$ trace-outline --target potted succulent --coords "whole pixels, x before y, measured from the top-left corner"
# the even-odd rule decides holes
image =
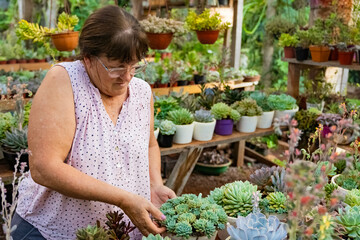
[[[279,46],[284,48],[284,57],[287,58],[295,58],[295,48],[299,41],[298,40],[296,35],[291,35],[286,33],[282,33],[279,39]]]
[[[167,148],[172,147],[173,138],[175,134],[176,130],[175,124],[171,121],[167,120],[162,120],[159,126],[160,131],[159,132],[158,138],[157,138],[159,146],[162,147]]]
[[[341,42],[337,44],[338,56],[338,60],[341,66],[342,65],[352,65],[354,55],[354,51],[355,49],[352,45],[351,47],[349,46],[344,42]]]
[[[190,240],[204,240],[208,239],[215,240],[217,230],[225,228],[225,224],[227,221],[227,216],[224,210],[216,204],[211,202],[206,198],[202,198],[202,195],[197,196],[194,194],[183,194],[183,195],[166,201],[160,208],[160,211],[166,216],[166,220],[162,221],[161,225],[166,227],[167,231],[165,234],[172,239],[179,240],[189,239]]]
[[[195,169],[200,172],[207,175],[219,175],[227,171],[228,167],[232,164],[232,160],[229,158],[230,154],[223,151],[219,151],[216,149],[211,150],[213,151],[204,151],[200,157],[196,164]]]
[[[186,144],[191,142],[192,140],[193,133],[194,129],[194,118],[192,114],[189,110],[182,108],[175,110],[169,112],[167,118],[167,119],[171,121],[175,124],[176,132],[173,141],[178,144]]]
[[[206,76],[206,61],[205,57],[201,56],[194,50],[188,52],[186,56],[185,61],[189,63],[194,75],[194,78],[195,84],[201,84],[206,82],[205,78]]]
[[[194,118],[194,132],[193,137],[195,140],[202,141],[208,141],[212,139],[215,127],[216,122],[214,118],[214,114],[213,116],[210,111],[202,109],[200,110],[195,111]]]
[[[146,33],[149,41],[149,47],[153,49],[162,50],[167,48],[171,41],[174,35],[180,35],[185,33],[184,26],[183,28],[184,23],[182,22],[171,19],[161,18],[157,17],[153,15],[149,15],[146,19],[140,21],[140,24]]]
[[[265,93],[257,91],[253,91],[255,92],[250,93],[249,97],[255,100],[257,104],[262,110],[262,112],[261,116],[258,117],[257,126],[255,127],[263,129],[271,127],[275,111],[273,109],[269,104],[268,102],[268,98]]]
[[[241,116],[241,117],[236,126],[238,131],[247,133],[254,132],[256,129],[258,118],[258,116],[261,116],[263,112],[261,108],[257,105],[256,101],[250,98],[247,98],[240,101],[238,101],[231,105],[232,108],[238,111]]]
[[[275,110],[275,113],[274,118],[278,118],[279,119],[288,115],[290,118],[293,117],[298,110],[299,109],[297,105],[296,104],[296,99],[286,94],[274,95],[273,94],[268,96],[268,102],[271,107],[271,108]]]
[[[17,153],[21,151],[23,149],[28,149],[27,134],[27,127],[25,127],[21,129],[16,128],[12,128],[11,131],[5,132],[5,138],[1,139],[0,141],[4,156],[12,170],[14,170],[14,166],[16,162]],[[24,171],[28,171],[29,169],[28,155],[29,154],[25,153],[21,155],[20,159],[20,163],[26,163],[27,165]]]
[[[287,198],[284,193],[280,192],[272,192],[265,198],[261,200],[260,204],[263,210],[267,216],[273,215],[277,217],[280,221],[284,220],[287,216],[287,214],[288,210],[286,206],[287,204]]]
[[[260,75],[256,70],[252,69],[244,69],[243,71],[242,69],[242,74],[244,78],[243,82],[256,82],[260,80]]]
[[[302,30],[298,30],[296,33],[296,35],[299,40],[295,49],[295,52],[296,60],[301,61],[307,60],[309,57],[309,48],[311,41],[309,31]]]
[[[154,88],[156,82],[159,78],[159,76],[156,70],[156,67],[157,63],[153,62],[149,62],[146,67],[145,71],[141,72],[136,74],[135,77],[145,80],[150,86],[152,88]]]
[[[142,240],[172,240],[168,237],[163,237],[159,234],[153,235],[154,234],[150,234],[146,237],[144,236],[143,235]]]
[[[218,13],[211,14],[210,9],[206,9],[198,16],[194,11],[190,11],[185,21],[187,26],[191,30],[196,31],[197,37],[199,41],[203,44],[211,44],[215,43],[218,37],[220,30],[224,30],[229,28],[230,22],[222,22],[220,14]]]
[[[356,189],[360,189],[360,171],[356,169],[352,169],[354,170],[347,170],[345,171],[341,174],[336,175],[332,177],[331,182],[332,183],[336,186],[338,191],[341,195],[345,197],[351,190]]]
[[[311,38],[311,42],[312,44],[309,48],[311,53],[312,59],[315,62],[325,62],[329,60],[330,53],[330,49],[327,45],[329,42],[329,35],[328,30],[325,26],[325,24],[324,20],[318,19],[317,19],[314,26],[308,30]]]
[[[211,108],[211,112],[216,120],[215,133],[219,135],[231,135],[233,131],[233,129],[234,121],[238,121],[240,118],[240,114],[235,110],[231,108],[231,107],[224,103],[215,103]]]

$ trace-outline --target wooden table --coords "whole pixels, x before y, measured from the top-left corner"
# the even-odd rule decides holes
[[[273,127],[268,129],[258,129],[252,133],[242,133],[234,131],[232,135],[226,136],[222,136],[214,134],[213,139],[205,142],[193,140],[190,144],[175,144],[170,148],[161,148],[161,155],[163,156],[176,153],[180,153],[180,155],[175,165],[175,166],[166,182],[166,186],[174,190],[177,195],[180,195],[188,180],[196,164],[196,163],[202,152],[203,148],[216,146],[220,144],[236,142],[237,162],[237,166],[239,167],[243,166],[244,162],[245,140],[250,138],[268,135],[274,133]]]

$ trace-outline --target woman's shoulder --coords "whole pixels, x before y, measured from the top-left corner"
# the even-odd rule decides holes
[[[139,78],[133,77],[132,81],[131,79],[131,84],[134,86],[137,91],[144,91],[148,92],[150,91],[151,93],[151,88],[149,84],[145,81]]]

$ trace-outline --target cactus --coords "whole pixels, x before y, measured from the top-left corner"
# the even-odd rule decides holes
[[[27,127],[26,127],[21,130],[16,128],[12,128],[12,130],[8,132],[5,133],[5,138],[1,140],[2,145],[6,151],[7,150],[8,150],[12,152],[18,152],[22,149],[26,149],[28,148],[27,135]]]
[[[195,112],[194,117],[195,121],[200,122],[206,123],[213,122],[214,118],[214,114],[213,116],[210,111],[201,109],[196,111]]]
[[[267,219],[264,214],[260,213],[252,213],[245,217],[239,217],[236,221],[236,228],[228,224],[227,230],[232,239],[240,240],[272,239],[270,240],[284,240],[287,236],[286,224],[279,221],[279,219],[274,216],[271,216]]]
[[[101,227],[95,226],[90,226],[90,224],[87,228],[79,229],[76,234],[77,240],[109,240],[109,237],[106,231],[106,230]]]

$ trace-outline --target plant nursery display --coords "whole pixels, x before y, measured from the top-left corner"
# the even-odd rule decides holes
[[[196,164],[195,169],[200,172],[209,175],[219,175],[227,171],[228,167],[231,165],[232,161],[230,158],[231,152],[231,150],[220,150],[214,149],[212,150],[204,150],[200,157],[199,158]]]
[[[190,11],[185,21],[187,26],[191,30],[196,31],[198,39],[202,44],[213,44],[217,40],[220,30],[223,30],[229,28],[230,24],[229,22],[223,22],[219,13],[211,13],[209,9],[205,9],[201,14],[197,15],[194,11]]]
[[[198,196],[194,194],[182,194],[184,195],[166,201],[160,208],[160,209],[166,217],[166,220],[162,221],[161,225],[166,227],[168,236],[172,239],[202,239],[203,236],[210,239],[215,239],[217,230],[224,229],[227,221],[227,216],[224,210],[218,205],[213,203],[206,198],[202,198],[201,194]]]
[[[280,118],[284,116],[289,115],[290,118],[294,116],[294,114],[298,111],[298,107],[296,103],[296,99],[295,99],[291,96],[285,94],[275,95],[271,94],[268,98],[268,103],[275,112],[274,118]]]
[[[279,46],[284,48],[284,57],[287,58],[294,58],[295,56],[295,48],[298,43],[298,40],[296,35],[294,35],[292,36],[286,33],[282,33],[279,40]]]
[[[268,100],[268,96],[265,93],[257,91],[254,91],[249,94],[249,97],[255,100],[258,106],[262,109],[262,113],[261,116],[258,117],[257,126],[255,127],[263,129],[266,128],[270,128],[272,124],[273,118],[275,113],[273,109],[269,104]]]

